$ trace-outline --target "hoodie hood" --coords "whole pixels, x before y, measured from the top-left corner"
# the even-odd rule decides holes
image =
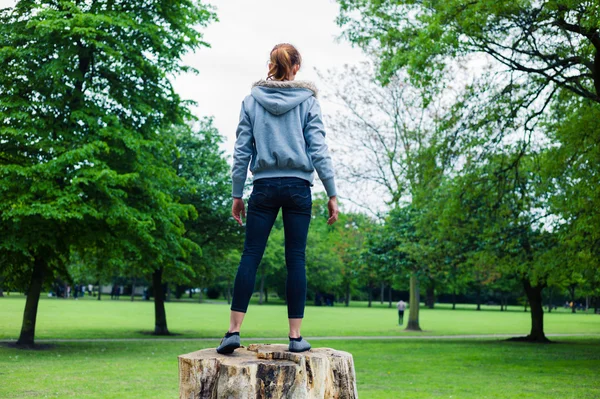
[[[285,81],[261,80],[254,83],[251,90],[252,97],[271,114],[278,115],[284,114],[297,106],[312,96],[317,96],[318,92],[316,87],[312,82],[304,81]]]

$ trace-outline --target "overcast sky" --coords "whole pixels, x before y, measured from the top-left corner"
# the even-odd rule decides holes
[[[291,43],[297,47],[303,58],[303,65],[295,79],[310,80],[321,86],[314,68],[321,70],[359,62],[364,59],[362,52],[343,41],[335,41],[342,31],[335,23],[339,5],[333,0],[213,0],[206,2],[215,6],[219,21],[203,29],[205,41],[211,44],[211,48],[203,48],[183,58],[185,63],[198,69],[199,75],[186,75],[178,77],[174,83],[177,91],[183,98],[196,101],[198,105],[193,112],[198,116],[214,116],[215,125],[227,141],[223,147],[231,156],[242,99],[250,92],[252,83],[266,77],[269,54],[275,44],[283,42]],[[14,6],[15,0],[0,0],[0,7]],[[329,109],[326,101],[322,101],[322,111],[326,118]],[[314,187],[322,191],[320,183]]]

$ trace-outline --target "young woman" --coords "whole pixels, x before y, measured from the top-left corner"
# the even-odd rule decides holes
[[[329,225],[339,218],[333,167],[325,140],[325,133],[315,86],[311,82],[293,80],[301,65],[301,56],[294,46],[284,43],[275,46],[271,52],[267,79],[254,83],[250,94],[243,101],[237,130],[232,173],[233,189],[232,216],[242,226],[242,217],[246,218],[246,231],[244,249],[235,279],[229,329],[216,350],[220,353],[231,353],[240,346],[240,329],[254,288],[256,272],[262,258],[270,231],[281,207],[282,211],[285,239],[285,255],[287,270],[286,292],[289,324],[289,351],[300,352],[308,350],[312,346],[299,334],[305,306],[306,288],[305,253],[312,204],[311,188],[315,169],[328,195]],[[253,175],[253,190],[249,199],[247,217],[242,196],[247,174],[248,164]]]

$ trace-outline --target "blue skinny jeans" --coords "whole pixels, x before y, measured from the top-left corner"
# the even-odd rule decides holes
[[[263,256],[269,235],[281,207],[282,211],[285,239],[285,258],[287,270],[286,290],[288,313],[288,318],[303,318],[306,298],[306,284],[305,253],[309,226],[311,218],[312,201],[310,183],[306,180],[294,177],[278,177],[276,178],[263,178],[254,181],[252,193],[248,202],[244,248],[235,279],[231,310],[246,313],[249,301],[254,290],[256,273]]]

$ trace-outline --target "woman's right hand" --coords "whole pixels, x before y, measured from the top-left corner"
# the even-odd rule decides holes
[[[337,202],[337,198],[336,196],[332,196],[331,198],[330,196],[328,203],[328,207],[329,217],[327,222],[330,226],[338,220],[339,211]]]
[[[246,217],[245,210],[245,206],[244,202],[242,198],[234,198],[233,200],[232,211],[232,215],[235,220],[241,225],[239,226],[243,226],[242,217],[244,218]]]

